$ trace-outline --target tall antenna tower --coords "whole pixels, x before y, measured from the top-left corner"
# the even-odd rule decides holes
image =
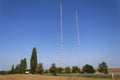
[[[61,43],[60,41],[61,49],[61,66],[64,67],[64,61],[63,56],[64,56],[63,43],[63,33],[62,20],[62,1],[60,4],[60,25],[61,37]]]
[[[78,12],[76,10],[76,22],[77,32],[78,44],[78,53],[80,57],[80,35],[78,25]],[[82,65],[80,63],[80,67],[82,70]],[[80,61],[81,63],[81,60]]]

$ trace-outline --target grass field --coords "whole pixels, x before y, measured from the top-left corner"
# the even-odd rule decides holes
[[[100,74],[98,79],[98,76],[97,79],[94,75],[92,78],[88,76],[84,76],[86,75],[82,76],[82,75],[78,77],[77,75],[77,77],[69,76],[70,75],[66,76],[65,75],[61,76],[56,76],[46,75],[42,75],[34,74],[36,75],[30,74],[13,74],[15,75],[12,74],[10,75],[0,75],[0,80],[120,80],[119,77],[120,79],[120,75],[117,79],[105,78],[100,78]],[[108,70],[111,75],[111,73],[120,74],[120,69],[110,69]]]
[[[111,79],[104,79],[90,78],[76,77],[66,76],[68,77],[60,76],[52,76],[40,75],[34,74],[36,75],[28,74],[16,74],[12,75],[0,75],[0,80],[113,80]],[[119,80],[118,78],[117,80]]]
[[[118,78],[117,79],[103,78],[97,78],[99,77],[95,78],[96,77],[92,78],[88,77],[88,79],[86,75],[86,77],[82,76],[81,78],[80,76],[78,77],[73,76],[75,77],[71,76],[67,75],[69,76],[54,76],[46,75],[42,75],[34,74],[36,75],[30,74],[13,74],[15,75],[12,74],[10,75],[0,75],[0,80],[115,80],[120,80],[120,79],[119,79],[120,77]],[[112,74],[110,73],[120,74],[120,69],[108,69],[109,73]]]

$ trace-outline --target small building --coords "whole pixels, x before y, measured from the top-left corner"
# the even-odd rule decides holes
[[[25,74],[29,74],[29,70],[27,70],[26,69]]]

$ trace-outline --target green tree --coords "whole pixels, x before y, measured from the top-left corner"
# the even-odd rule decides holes
[[[72,73],[80,73],[80,68],[79,70],[78,66],[73,66],[72,69]]]
[[[91,66],[93,65],[90,65],[86,64],[83,68],[83,72],[86,73],[95,73],[95,71],[93,67]]]
[[[70,72],[71,68],[70,67],[66,67],[65,69],[65,73],[70,73],[71,71]]]
[[[43,67],[42,63],[39,63],[37,66],[37,73],[42,74],[44,70]]]
[[[25,58],[21,60],[20,65],[20,71],[21,73],[25,73],[27,66],[26,58]]]
[[[13,64],[10,72],[12,73],[10,74],[14,74],[15,73],[15,69]]]
[[[30,71],[32,74],[36,73],[37,63],[37,53],[36,48],[33,48],[31,57],[30,62]]]
[[[27,62],[25,57],[24,60],[24,66],[26,72],[27,66]]]
[[[57,68],[55,63],[53,63],[50,68],[49,70],[51,74],[52,73],[55,77],[56,76]]]
[[[21,73],[20,64],[18,64],[15,69],[15,73],[18,73],[16,74]]]
[[[106,63],[104,62],[103,62],[99,64],[98,67],[98,71],[101,73],[107,74],[108,72],[108,68]]]
[[[59,72],[57,73],[62,73],[63,69],[62,67],[58,67],[57,71]]]

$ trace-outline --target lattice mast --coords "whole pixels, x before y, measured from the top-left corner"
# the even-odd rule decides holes
[[[61,49],[61,66],[64,67],[64,61],[63,56],[64,56],[63,43],[63,32],[62,19],[62,1],[60,4],[60,30],[61,38],[60,36],[61,40],[60,43],[61,47],[60,45]]]
[[[78,46],[78,52],[79,58],[80,56],[80,35],[78,25],[78,12],[76,10],[76,24],[77,34]],[[80,61],[80,67],[82,70],[81,60],[80,58]]]

